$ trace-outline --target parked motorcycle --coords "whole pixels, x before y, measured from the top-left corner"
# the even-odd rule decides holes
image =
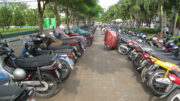
[[[51,33],[49,34],[51,34],[58,39],[67,40],[76,40],[81,43],[82,43],[83,50],[84,49],[86,49],[87,43],[87,41],[85,37],[83,36],[72,36],[72,37],[66,34],[70,34],[71,33],[67,30],[66,29],[64,33],[58,26],[55,30],[56,31],[54,31]]]
[[[86,37],[87,41],[87,46],[91,46],[92,45],[94,36],[93,37],[92,33],[89,32],[81,29],[76,26],[73,26],[71,31],[68,33],[66,33],[70,36],[80,36],[78,35]],[[75,32],[75,33],[74,34],[74,32]]]
[[[19,58],[30,57],[35,56],[35,57],[37,56],[51,54],[51,55],[55,54],[59,56],[57,56],[57,62],[58,60],[61,64],[61,68],[58,69],[60,73],[60,77],[62,81],[66,80],[69,76],[71,72],[71,70],[73,70],[74,69],[73,64],[73,62],[71,61],[66,53],[63,53],[59,52],[58,54],[58,51],[54,51],[42,50],[38,49],[37,47],[32,45],[30,42],[25,39],[24,40],[25,44],[23,48],[22,49],[20,56],[22,56]]]
[[[59,62],[55,60],[57,56],[51,55],[46,55],[28,58],[23,59],[19,59],[14,56],[13,51],[6,43],[0,43],[0,69],[11,77],[11,79],[10,83],[24,84],[28,86],[26,87],[29,89],[34,88],[35,91],[35,95],[42,98],[46,98],[50,97],[54,95],[57,88],[57,83],[61,81],[59,72],[56,72],[60,67],[61,66]]]

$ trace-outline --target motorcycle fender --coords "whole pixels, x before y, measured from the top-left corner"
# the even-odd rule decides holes
[[[60,59],[61,59],[67,62],[69,67],[69,69],[70,67],[73,71],[74,67],[69,58],[60,57]]]

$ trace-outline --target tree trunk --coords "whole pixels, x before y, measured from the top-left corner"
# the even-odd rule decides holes
[[[39,29],[40,27],[39,32],[41,35],[43,32],[43,14],[41,13],[39,13],[39,17],[40,21],[39,19],[39,25],[40,26]]]
[[[163,12],[162,8],[163,9],[161,4],[160,9],[160,21],[161,25],[160,23],[161,27],[161,32],[164,36],[163,31],[163,23],[164,19],[163,16]]]
[[[38,0],[38,6],[39,20],[39,33],[42,34],[43,32],[43,12],[42,11],[41,4],[40,0]]]
[[[59,22],[58,11],[57,0],[54,5],[54,11],[56,19],[56,27],[59,26]]]
[[[137,11],[134,15],[135,21],[134,20],[134,25],[133,25],[136,29],[137,21]]]
[[[65,5],[66,11],[65,9],[66,19],[67,29],[70,30],[69,23],[69,13],[68,0],[65,0]]]
[[[164,14],[164,33],[166,37],[167,27],[167,13],[165,9]]]
[[[174,24],[173,33],[174,35],[176,31],[177,20],[178,16],[178,12],[176,12],[176,16]]]
[[[88,14],[86,17],[86,23],[84,24],[88,24]]]
[[[73,15],[72,17],[73,13],[73,8],[72,11],[70,13],[70,18],[69,16],[70,24],[74,23],[73,22]]]
[[[43,32],[43,15],[45,8],[45,7],[47,3],[45,0],[43,3],[43,7],[41,7],[41,0],[37,0],[38,2],[38,6],[39,20],[39,33],[42,34]]]

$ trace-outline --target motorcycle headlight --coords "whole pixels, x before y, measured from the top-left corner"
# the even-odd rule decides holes
[[[146,38],[146,35],[142,35],[142,38]]]

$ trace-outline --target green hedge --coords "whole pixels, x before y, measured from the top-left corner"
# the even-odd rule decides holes
[[[159,30],[161,29],[149,28],[136,28],[128,26],[122,26],[122,28],[130,29],[136,31],[141,31],[146,33],[147,34],[155,34],[161,31]]]
[[[34,30],[32,31],[28,31],[15,33],[6,34],[2,34],[3,39],[14,37],[18,36],[31,34],[34,33],[38,33],[40,31],[38,30]]]

